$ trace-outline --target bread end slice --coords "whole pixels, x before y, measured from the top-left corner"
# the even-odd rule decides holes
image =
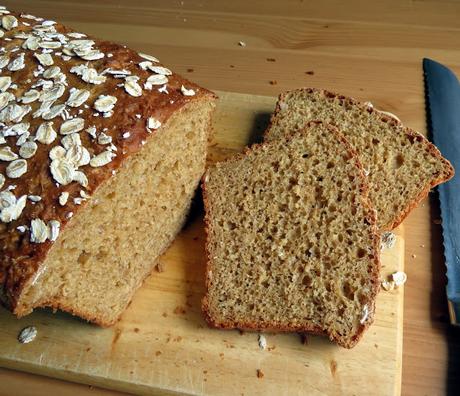
[[[359,155],[360,161],[369,177],[369,198],[378,214],[378,226],[381,231],[388,231],[398,226],[415,206],[428,195],[430,189],[452,178],[454,174],[453,166],[441,155],[438,149],[422,135],[414,130],[403,125],[394,115],[377,110],[370,103],[361,103],[349,97],[320,89],[310,88],[302,88],[282,93],[279,97],[271,122],[265,133],[265,140],[269,141],[303,127],[305,123],[311,120],[321,120],[336,126]]]
[[[207,250],[206,293],[202,306],[206,320],[212,327],[254,330],[307,332],[326,335],[334,342],[346,348],[355,346],[365,330],[373,321],[376,297],[379,287],[379,237],[377,233],[375,212],[368,203],[366,178],[355,153],[336,129],[320,122],[311,122],[302,130],[274,141],[253,146],[243,154],[211,167],[203,178],[202,184],[206,213]]]

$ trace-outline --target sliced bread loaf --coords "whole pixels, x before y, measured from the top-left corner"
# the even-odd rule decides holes
[[[197,186],[204,172],[211,118],[216,97],[211,92],[188,81],[166,68],[153,56],[138,53],[122,45],[94,39],[60,24],[29,15],[1,10],[10,26],[1,37],[0,116],[0,300],[18,316],[25,316],[40,306],[61,309],[104,326],[112,325],[118,320],[139,287],[155,266],[159,256],[170,244],[184,222]]]
[[[378,253],[379,239],[376,233],[375,212],[368,204],[366,180],[356,155],[334,127],[319,122],[312,122],[292,136],[282,136],[277,140],[252,147],[244,154],[209,168],[202,183],[206,213],[205,218],[207,233],[207,293],[203,301],[203,310],[209,323],[215,327],[265,330],[304,331],[327,335],[339,345],[349,348],[354,346],[373,319],[374,302],[378,289],[379,263]]]
[[[419,133],[402,125],[400,121],[389,115],[376,110],[370,105],[358,102],[350,98],[323,90],[304,88],[280,94],[270,125],[265,134],[265,140],[272,140],[303,127],[304,123],[313,120],[321,120],[336,125],[359,155],[360,160],[369,178],[370,189],[369,197],[378,214],[378,227],[382,230],[391,230],[401,223],[408,214],[428,193],[431,188],[451,178],[455,172],[449,162],[443,158],[437,148]]]

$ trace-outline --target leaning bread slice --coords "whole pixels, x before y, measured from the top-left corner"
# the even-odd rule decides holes
[[[449,162],[443,158],[437,148],[419,133],[404,126],[392,116],[376,110],[370,105],[358,102],[350,98],[323,90],[304,88],[285,93],[280,95],[270,126],[265,134],[265,140],[272,140],[303,127],[304,123],[313,120],[320,120],[336,125],[359,155],[360,160],[369,178],[370,189],[369,198],[378,215],[378,227],[382,230],[391,230],[401,223],[408,214],[428,193],[431,188],[451,178],[455,172]]]
[[[204,176],[203,187],[206,215],[208,265],[206,279],[207,293],[203,301],[203,310],[209,323],[215,327],[265,330],[304,331],[328,335],[335,343],[348,348],[354,346],[373,319],[375,297],[378,290],[379,259],[374,210],[368,204],[365,176],[355,154],[336,129],[317,121],[291,136],[284,136],[271,142],[254,146],[243,155],[211,167]]]

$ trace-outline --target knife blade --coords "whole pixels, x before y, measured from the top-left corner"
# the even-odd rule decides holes
[[[454,73],[443,65],[425,57],[423,63],[425,82],[425,91],[428,127],[431,131],[434,143],[442,153],[451,163],[456,170],[460,170],[460,84]],[[443,240],[448,282],[446,288],[450,320],[452,324],[460,325],[460,177],[456,175],[449,181],[438,187],[442,222]]]

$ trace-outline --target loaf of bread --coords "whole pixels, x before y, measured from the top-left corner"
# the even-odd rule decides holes
[[[379,286],[379,239],[376,226],[375,211],[368,205],[366,177],[355,153],[335,128],[319,122],[312,122],[291,136],[282,134],[279,138],[248,149],[244,154],[213,166],[206,171],[202,185],[206,212],[207,248],[206,296],[203,301],[203,310],[208,322],[215,327],[248,329],[310,332],[327,335],[339,345],[350,348],[356,344],[365,330],[373,321],[375,299]]]
[[[204,171],[211,114],[215,104],[215,95],[173,73],[152,56],[138,53],[120,45],[94,39],[51,21],[25,14],[16,14],[1,7],[0,105],[0,278],[3,302],[18,316],[26,315],[38,306],[61,309],[103,326],[111,325],[120,317],[136,290],[154,267],[159,256],[168,246],[182,226],[198,183]]]
[[[378,214],[378,226],[381,231],[390,230],[398,226],[408,214],[428,193],[431,188],[451,178],[455,174],[452,166],[428,140],[417,132],[402,125],[400,121],[391,115],[378,111],[368,104],[358,102],[350,98],[323,90],[305,88],[288,92],[280,95],[270,125],[265,134],[265,140],[272,140],[303,127],[308,120],[320,120],[336,125],[359,155],[362,164],[369,179],[370,188],[369,197]]]

